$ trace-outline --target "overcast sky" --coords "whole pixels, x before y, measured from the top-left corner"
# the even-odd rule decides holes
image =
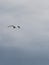
[[[40,50],[44,51],[44,50],[48,51],[49,47],[49,2],[48,4],[49,1],[47,0],[11,0],[13,1],[9,0],[0,0],[0,46],[13,46],[22,48],[30,50],[33,50],[42,51]],[[18,29],[12,30],[11,28],[7,28],[9,27],[7,26],[12,24],[18,26],[16,25],[20,25],[21,29],[19,31]]]
[[[34,51],[32,52],[36,51],[34,52],[39,51],[40,51],[40,54],[42,51],[43,55],[45,52],[49,57],[49,1],[47,0],[0,0],[0,46],[12,46],[18,48],[16,47],[21,48],[22,48],[29,51]],[[12,30],[11,28],[7,28],[9,27],[7,26],[12,24],[16,26],[19,25],[20,25],[21,29],[19,31],[18,29]]]
[[[49,5],[48,0],[43,1],[45,0],[11,0],[13,1],[9,0],[0,0],[0,45],[8,45],[6,46],[11,45],[21,47],[25,46],[26,47],[31,47],[32,49],[32,45],[34,48],[34,46],[36,47],[39,46],[37,47],[41,46],[48,47],[49,45]],[[12,25],[10,24],[17,25],[15,26],[20,25],[21,26],[21,30],[17,31],[17,29],[13,31],[13,30],[8,28],[8,25]]]

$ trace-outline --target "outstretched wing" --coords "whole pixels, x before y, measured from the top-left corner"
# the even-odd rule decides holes
[[[19,28],[20,28],[20,26],[16,26]]]
[[[11,27],[16,28],[14,25],[10,25],[7,27]]]

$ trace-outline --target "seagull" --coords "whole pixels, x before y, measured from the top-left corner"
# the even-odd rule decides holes
[[[13,27],[15,30],[16,26],[14,25],[10,25],[7,27]],[[20,26],[18,26],[16,27],[20,29]]]
[[[9,25],[8,27],[13,27],[15,30],[16,26],[12,25]]]

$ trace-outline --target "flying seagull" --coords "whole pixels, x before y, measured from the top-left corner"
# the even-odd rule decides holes
[[[10,25],[7,27],[13,27],[15,30],[16,26],[14,25]],[[20,29],[20,26],[18,26],[16,27]]]

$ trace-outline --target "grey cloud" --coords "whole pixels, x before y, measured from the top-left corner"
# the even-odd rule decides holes
[[[43,10],[40,11],[39,8],[37,9],[29,10],[26,5],[26,7],[22,5],[22,6],[17,6],[17,7],[16,6],[14,7],[13,6],[11,8],[8,8],[8,10],[7,10],[7,7],[6,7],[5,6],[3,7],[3,11],[5,11],[5,13],[3,15],[0,16],[1,17],[1,20],[0,20],[3,25],[0,27],[5,26],[2,28],[3,30],[2,30],[3,32],[8,33],[8,30],[7,30],[8,28],[6,28],[6,26],[8,26],[9,24],[16,24],[17,25],[17,24],[22,24],[23,26],[22,28],[23,28],[23,31],[18,34],[20,35],[21,37],[19,37],[25,39],[25,41],[28,41],[29,42],[29,38],[31,42],[33,42],[32,39],[34,40],[38,38],[38,41],[40,39],[40,41],[45,41],[45,38],[46,40],[49,41],[47,40],[48,38],[47,36],[48,36],[47,32],[46,32],[45,28],[48,29],[46,28],[47,26],[44,23],[47,22],[48,16],[47,15],[43,15],[43,14],[42,15],[38,15],[41,14],[41,12],[43,13]],[[15,33],[14,36],[16,37],[16,33],[14,32]],[[32,12],[32,11],[35,11],[35,13]],[[10,34],[13,34],[12,32]],[[28,13],[27,15],[26,13]],[[4,9],[6,9],[4,10]],[[7,12],[7,11],[9,11]],[[38,12],[40,12],[38,13]],[[17,15],[19,15],[17,16]],[[21,39],[21,40],[23,40]],[[35,10],[36,10],[36,11]],[[12,12],[11,12],[12,11]],[[6,13],[6,14],[5,14]],[[2,17],[1,16],[2,16]],[[46,20],[46,21],[45,21]],[[5,24],[6,23],[6,24]],[[5,27],[5,28],[4,28]],[[29,33],[28,33],[29,32]],[[46,37],[47,37],[47,38]],[[36,42],[35,42],[36,43]],[[37,43],[38,43],[38,42]]]
[[[44,53],[40,53],[40,52],[36,51],[36,54],[35,54],[35,51],[33,53],[31,52],[31,53],[28,53],[28,51],[24,51],[24,49],[21,48],[14,48],[14,47],[0,47],[0,64],[2,64],[2,65],[9,65],[9,64],[16,65],[17,64],[17,65],[22,65],[23,64],[23,65],[26,65],[27,64],[29,65],[31,64],[31,65],[39,65],[40,64],[40,65],[46,65],[49,64],[49,59],[48,58],[49,58],[48,54],[46,54],[45,52]],[[45,54],[44,53],[45,53]],[[31,55],[32,54],[32,55]]]
[[[27,56],[27,54],[30,59],[30,56],[32,57],[31,61],[27,58],[28,62],[27,62],[25,61],[23,62],[27,64],[28,64],[29,61],[30,65],[31,64],[33,59],[34,62],[34,64],[36,60],[36,65],[41,63],[45,64],[43,63],[49,64],[48,59],[49,59],[48,55],[49,57],[49,50],[48,52],[49,46],[49,7],[48,0],[43,1],[45,0],[40,1],[42,0],[36,0],[38,1],[34,0],[36,1],[30,0],[28,2],[27,0],[24,4],[20,3],[22,4],[16,4],[18,5],[14,4],[16,5],[12,4],[10,6],[8,2],[8,4],[4,3],[0,5],[0,44],[1,46],[5,46],[10,47],[11,46],[21,48],[26,51],[25,52],[25,53],[28,52],[25,57]],[[17,29],[13,31],[14,30],[10,29],[6,26],[10,25],[8,24],[19,25],[21,26],[21,28],[18,32]],[[31,52],[31,55],[29,55],[28,54]],[[9,2],[11,3],[14,1],[10,2],[12,1]],[[34,55],[34,59],[33,57]],[[43,58],[43,62],[42,60]]]

